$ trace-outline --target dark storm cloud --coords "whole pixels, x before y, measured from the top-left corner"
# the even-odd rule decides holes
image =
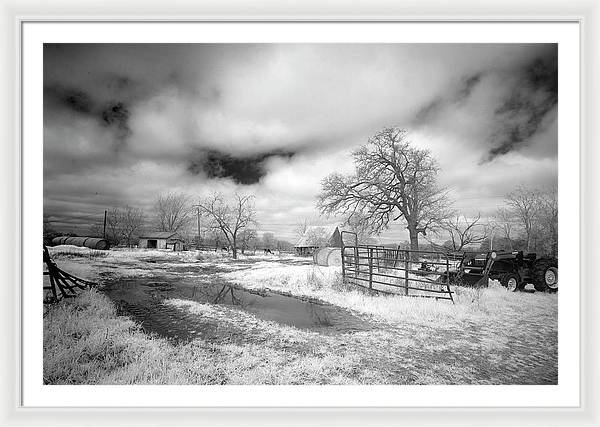
[[[219,178],[231,178],[236,184],[247,185],[257,184],[267,173],[266,166],[267,159],[276,158],[292,158],[295,153],[283,151],[275,151],[247,156],[235,156],[215,150],[200,151],[194,160],[190,161],[187,171],[195,175],[203,173],[210,179]]]
[[[105,107],[101,112],[101,118],[104,125],[109,127],[115,131],[115,148],[120,149],[125,142],[126,138],[132,133],[128,123],[130,116],[130,112],[123,102],[115,102]]]
[[[130,117],[130,113],[129,108],[124,101],[113,101],[105,103],[101,107],[98,101],[93,99],[89,93],[79,88],[73,87],[67,87],[59,85],[48,85],[44,87],[44,100],[47,105],[50,104],[54,109],[63,107],[66,110],[96,117],[102,124],[119,130],[119,136],[123,138],[129,135],[130,131],[128,121]],[[58,111],[49,111],[50,108],[45,111],[56,113]]]
[[[55,107],[62,107],[78,113],[87,114],[93,110],[94,104],[89,94],[82,90],[77,88],[61,86],[63,85],[50,84],[44,86],[44,101],[46,105],[51,104]]]
[[[556,50],[545,56],[535,58],[524,66],[517,74],[517,79],[509,94],[495,111],[495,117],[498,123],[498,127],[490,137],[490,141],[492,146],[486,156],[485,161],[490,161],[499,156],[521,148],[538,132],[542,130],[544,119],[556,106],[558,102],[558,73],[557,54]]]
[[[44,124],[46,128],[45,140],[48,144],[44,169],[50,176],[65,170],[76,171],[90,170],[109,164],[118,165],[127,160],[117,155],[126,145],[132,133],[129,122],[131,114],[129,105],[119,100],[101,102],[90,94],[90,91],[77,87],[55,84],[46,84],[44,88]],[[57,138],[63,141],[56,144]]]

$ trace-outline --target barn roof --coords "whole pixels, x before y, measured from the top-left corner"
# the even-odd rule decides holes
[[[161,232],[155,231],[157,232],[149,232],[144,234],[140,236],[140,238],[151,239],[175,239],[182,240],[182,237],[176,232]]]
[[[328,240],[332,237],[336,229],[340,227],[337,225],[326,225],[324,226],[307,226],[305,232],[299,239],[295,245],[295,247],[311,247],[315,246],[314,242],[309,241],[317,237],[321,237]]]

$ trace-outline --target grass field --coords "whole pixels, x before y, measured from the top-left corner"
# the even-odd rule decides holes
[[[373,326],[369,330],[330,334],[288,326],[259,318],[247,311],[218,304],[204,304],[184,298],[169,298],[162,301],[162,308],[183,313],[188,318],[200,317],[212,320],[230,334],[217,341],[199,338],[186,342],[178,342],[144,331],[139,323],[118,314],[116,307],[100,290],[83,291],[78,297],[50,307],[44,316],[44,382],[50,384],[557,384],[557,294],[510,292],[493,282],[488,289],[455,288],[456,305],[446,301],[365,294],[342,283],[339,267],[319,267],[304,264],[304,260],[291,256],[244,256],[235,261],[220,253],[174,252],[134,250],[110,251],[104,256],[87,256],[85,249],[73,251],[72,247],[56,247],[51,252],[58,265],[71,273],[100,282],[109,280],[113,282],[132,277],[145,278],[168,277],[172,280],[195,278],[230,283],[242,288],[273,291],[283,294],[324,301],[350,311]]]

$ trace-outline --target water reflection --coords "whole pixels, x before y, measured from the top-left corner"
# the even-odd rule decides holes
[[[258,318],[304,329],[316,330],[322,333],[341,333],[372,329],[369,323],[338,307],[313,301],[308,301],[272,292],[243,289],[226,282],[214,283],[214,275],[211,282],[187,278],[179,280],[168,279],[147,281],[149,279],[124,279],[108,283],[104,291],[116,303],[119,313],[131,316],[142,324],[145,330],[155,332],[171,338],[188,339],[196,335],[216,340],[227,328],[227,334],[231,334],[232,326],[204,316],[193,315],[184,310],[163,304],[163,300],[171,298],[194,301],[199,303],[225,306],[252,314]],[[241,329],[237,333],[244,334],[245,330]]]

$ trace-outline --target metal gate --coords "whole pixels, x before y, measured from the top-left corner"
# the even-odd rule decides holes
[[[359,245],[356,233],[344,231],[341,234],[342,274],[345,282],[376,292],[388,294],[397,294],[413,297],[420,297],[451,300],[454,304],[450,283],[451,270],[456,266],[457,258],[444,252],[404,250],[399,247],[391,248],[378,245]],[[353,239],[348,243],[348,237]]]

